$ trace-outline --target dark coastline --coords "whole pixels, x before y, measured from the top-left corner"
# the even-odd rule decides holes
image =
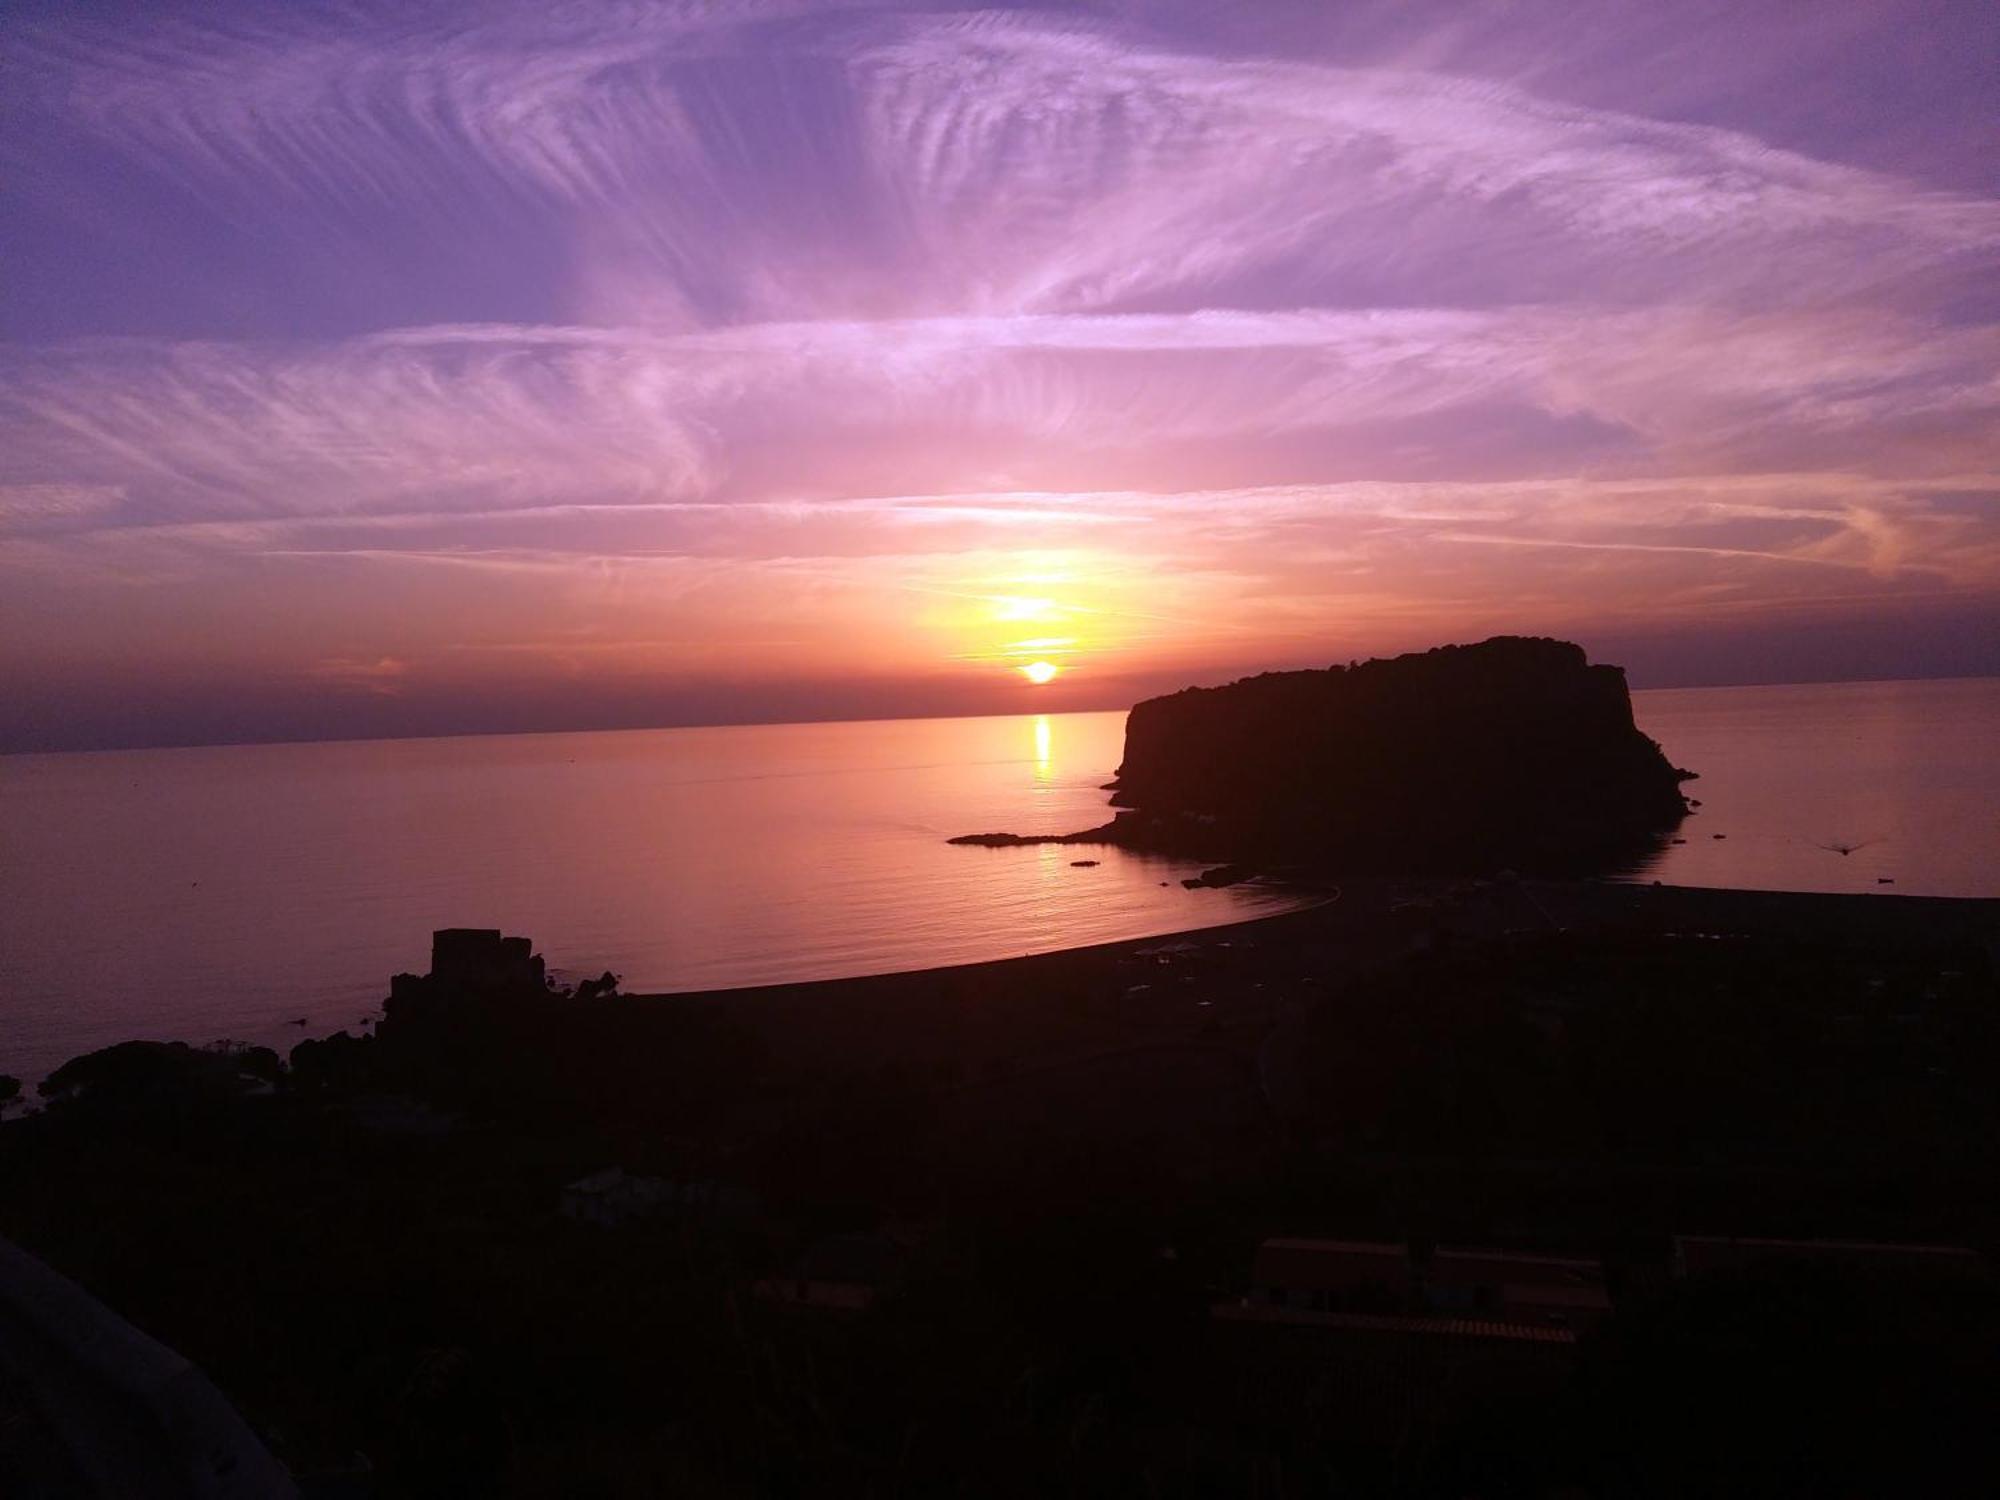
[[[1332,1472],[1354,1493],[1453,1493],[1451,1475],[1503,1476],[1502,1492],[1631,1493],[1632,1461],[1679,1466],[1687,1492],[1729,1493],[1743,1438],[1703,1428],[1761,1388],[1772,1441],[1864,1397],[1882,1447],[1829,1446],[1836,1472],[1943,1476],[1987,1452],[1974,1413],[1993,1397],[1991,1281],[1952,1291],[1820,1268],[1772,1302],[1883,1320],[1864,1362],[1803,1332],[1739,1327],[1725,1380],[1695,1325],[1735,1284],[1677,1280],[1676,1235],[2000,1248],[1996,901],[1703,890],[1603,882],[1367,880],[1308,908],[1177,934],[950,968],[752,989],[589,999],[405,991],[378,1040],[303,1044],[271,1087],[230,1089],[212,1073],[125,1081],[0,1127],[0,1229],[206,1371],[313,1493],[339,1494],[354,1450],[370,1455],[369,1495],[623,1493],[617,1484],[779,1494],[913,1490],[1203,1493],[1274,1467],[1306,1494]],[[1591,1257],[1604,1265],[1615,1315],[1516,1371],[1548,1419],[1579,1424],[1564,1446],[1494,1438],[1508,1399],[1400,1394],[1427,1434],[1400,1458],[1323,1407],[1321,1359],[1392,1395],[1407,1354],[1235,1315],[1260,1239],[1293,1234]],[[892,1266],[865,1315],[790,1305],[807,1263],[861,1253]],[[573,1217],[577,1187],[610,1167],[671,1196],[607,1227]],[[1717,1406],[1670,1418],[1658,1382],[1715,1388]],[[1421,1345],[1456,1361],[1473,1347],[1432,1336]]]
[[[1749,932],[1813,943],[1878,940],[1893,943],[2000,943],[2000,899],[1664,887],[1612,881],[1418,879],[1355,879],[1304,886],[1328,893],[1318,903],[1301,909],[1125,940],[965,965],[764,986],[626,996],[673,1012],[754,1014],[756,1026],[798,1038],[800,1049],[897,1050],[902,1040],[945,1036],[970,1041],[989,1025],[1018,1041],[1022,1022],[1085,985],[1109,985],[1142,951],[1183,942],[1227,958],[1224,968],[1205,976],[1237,997],[1277,967],[1304,972],[1398,956],[1435,926],[1465,940],[1504,938],[1510,932],[1597,930],[1633,935],[1688,931]],[[974,1021],[937,1015],[939,1002],[967,1003],[979,1011]],[[1398,908],[1411,915],[1385,929],[1383,919]],[[993,1002],[1010,1007],[1005,1017],[982,1013]],[[1143,1030],[1174,1024],[1163,1019],[1133,1022]]]

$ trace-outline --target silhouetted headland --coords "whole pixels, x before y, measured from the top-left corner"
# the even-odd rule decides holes
[[[1101,827],[1049,838],[1000,833],[966,835],[950,842],[997,847],[1039,842],[1101,843],[1207,859],[1281,861],[1342,870],[1465,873],[1502,869],[1571,873],[1620,862],[1678,823],[1688,808],[1678,787],[1694,773],[1677,769],[1635,724],[1622,668],[1590,664],[1581,646],[1548,638],[1497,637],[1483,642],[1320,670],[1267,673],[1217,688],[1192,688],[1134,706],[1111,802],[1124,810]]]

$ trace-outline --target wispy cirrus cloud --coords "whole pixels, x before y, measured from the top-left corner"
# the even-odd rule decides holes
[[[1196,55],[1109,28],[1028,13],[943,17],[790,3],[359,11],[319,18],[293,13],[28,38],[18,76],[73,128],[264,222],[278,193],[326,227],[364,234],[387,213],[460,218],[466,234],[557,212],[568,217],[586,313],[773,318],[864,312],[1075,310],[1174,299],[1185,305],[1308,301],[1477,304],[1583,295],[1628,303],[1687,294],[1787,303],[1876,291],[1913,277],[1987,275],[2000,239],[1997,205],[1774,147],[1746,133],[1560,104],[1504,82],[1410,69]]]
[[[342,687],[383,696],[395,696],[401,692],[410,668],[408,661],[384,656],[369,661],[350,658],[332,658],[314,663],[308,670],[309,676],[331,682]]]
[[[0,355],[1,477],[45,495],[88,491],[122,499],[75,509],[76,527],[314,513],[715,500],[748,503],[842,490],[825,448],[802,444],[787,464],[764,457],[747,494],[736,462],[758,427],[887,437],[917,446],[967,438],[1129,452],[1161,444],[1242,445],[1243,467],[1255,470],[1258,440],[1288,434],[1325,434],[1330,479],[1394,466],[1409,424],[1490,410],[1594,423],[1581,455],[1545,426],[1525,427],[1513,463],[1561,469],[1580,460],[1685,468],[1691,457],[1780,466],[1857,437],[1907,465],[1918,442],[1954,466],[2000,460],[2000,330],[1947,330],[1891,315],[1737,318],[1679,309],[1624,313],[1539,308],[1490,312],[1407,310],[998,317],[748,326],[679,336],[616,330],[487,327],[412,330],[311,348],[128,343]],[[938,476],[976,486],[978,474]]]
[[[1585,295],[1628,302],[1682,294],[1789,301],[1846,294],[1930,268],[1954,268],[1970,252],[1990,259],[2000,239],[1995,206],[1778,150],[1739,133],[1560,105],[1501,83],[1411,71],[1204,58],[1121,46],[1111,37],[990,18],[918,27],[860,57],[877,144],[939,261],[987,268],[987,279],[1011,305],[1099,306],[1165,295],[1485,302]],[[1077,236],[1074,214],[1085,204],[1092,233]]]
[[[508,638],[506,616],[537,613],[595,659],[754,665],[772,651],[809,677],[865,653],[882,673],[991,656],[959,614],[1020,576],[1062,577],[1084,649],[1193,662],[1218,639],[1291,646],[1369,620],[1440,632],[1742,610],[1859,612],[1927,590],[1999,605],[2000,205],[1961,164],[1897,173],[1812,114],[1802,66],[1875,78],[1868,26],[1849,16],[1805,44],[1739,17],[1679,26],[1617,5],[1580,19],[1528,4],[1504,28],[1456,8],[1357,4],[1336,24],[1166,3],[1137,20],[1029,8],[943,15],[892,4],[620,3],[148,9],[109,19],[30,5],[6,22],[10,75],[0,147],[15,263],[0,294],[0,574],[18,580],[15,639],[114,662],[221,650],[214,633],[162,619],[182,590],[247,618],[279,596],[294,617],[270,639],[296,677],[420,691],[426,655]],[[1713,35],[1739,48],[1696,72],[1737,92],[1702,100],[1658,37]],[[487,622],[477,640],[446,628],[450,610]],[[1931,121],[1942,153],[1972,137]]]

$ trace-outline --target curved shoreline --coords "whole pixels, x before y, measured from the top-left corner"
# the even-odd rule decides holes
[[[1331,886],[1331,895],[1281,910],[1078,946],[1037,950],[990,959],[834,977],[702,989],[629,992],[626,1000],[703,1001],[861,986],[1126,954],[1139,945],[1198,939],[1241,930],[1278,928],[1340,904],[1345,911],[1378,915],[1396,903],[1455,900],[1462,904],[1514,899],[1546,903],[1553,897],[1578,920],[1558,926],[1585,925],[1620,912],[1657,921],[1703,920],[1807,937],[1823,922],[1851,932],[1861,910],[1875,912],[1880,920],[1861,920],[1864,928],[1888,926],[1935,936],[1975,936],[1983,924],[2000,939],[2000,898],[1779,890],[1727,887],[1666,886],[1633,879],[1478,881],[1413,878],[1345,880]]]
[[[4,1010],[0,1015],[0,1061],[0,1074],[19,1076],[31,1101],[35,1083],[71,1059],[133,1038],[202,1046],[223,1038],[287,1051],[300,1040],[321,1039],[378,1019],[397,961],[343,978],[338,991],[311,993],[320,975],[307,975],[303,983],[276,981],[256,993],[256,1006],[241,1002],[239,1015],[190,1019],[184,1004],[105,1026],[46,1027],[54,1042],[37,1035],[30,1047],[7,1035]],[[1173,892],[1159,891],[1158,925],[1137,923],[1144,910],[1134,912],[1134,929],[1112,920],[1105,923],[1113,935],[1056,947],[1007,948],[968,943],[974,954],[942,964],[911,955],[910,967],[847,969],[816,965],[802,976],[754,978],[742,983],[689,983],[669,988],[648,987],[627,993],[655,995],[745,994],[800,985],[869,980],[889,975],[998,963],[1132,941],[1150,941],[1180,933],[1285,914],[1302,908],[1271,897],[1271,908],[1243,907],[1242,898],[1251,888],[1237,887],[1228,906],[1192,901],[1178,878],[1199,868],[1191,862],[1176,862],[1158,873],[1175,875]],[[628,972],[617,955],[593,951],[582,941],[566,943],[559,970],[567,981],[594,976],[609,966]],[[431,927],[440,924],[413,904],[404,953],[421,953]],[[1215,905],[1214,921],[1190,921],[1190,906]],[[311,1016],[306,1028],[291,1026],[290,1016]],[[528,932],[540,944],[549,934],[532,928]]]
[[[1758,892],[1587,881],[1485,883],[1408,880],[1348,880],[1333,900],[1233,922],[977,963],[738,989],[637,994],[616,1001],[636,1043],[680,1016],[724,1019],[801,1066],[874,1065],[910,1058],[952,1054],[971,1067],[1015,1067],[1165,1039],[1221,1035],[1248,1046],[1331,987],[1430,945],[1552,930],[1638,938],[1666,933],[1743,933],[1835,946],[1856,942],[1970,943],[2000,957],[2000,899]]]
[[[1033,1053],[1061,1037],[1064,1048],[1095,1031],[1129,1042],[1185,1030],[1190,1018],[1144,967],[1169,969],[1176,984],[1198,967],[1204,1005],[1238,1024],[1270,1024],[1283,1009],[1281,990],[1298,1003],[1299,987],[1331,982],[1443,936],[1476,940],[1539,930],[1642,934],[1681,931],[1753,933],[1836,944],[1858,939],[1971,943],[2000,958],[2000,898],[1798,892],[1667,886],[1609,880],[1484,882],[1412,878],[1347,880],[1298,906],[1097,942],[945,965],[721,988],[633,992],[605,1002],[550,1001],[549,1020],[559,1026],[565,1005],[588,1006],[593,1020],[629,1020],[637,1038],[674,1015],[726,1013],[733,1026],[770,1037],[776,1051],[892,1054],[939,1043],[944,1032],[981,1055]],[[29,1103],[39,1078],[28,1076],[22,1103]]]
[[[1340,901],[1344,888],[1334,885],[1331,894],[1281,909],[1227,917],[1217,922],[1172,928],[1091,943],[1026,951],[996,957],[903,969],[872,970],[864,973],[701,989],[623,992],[621,999],[640,1001],[680,1001],[759,996],[763,994],[907,980],[924,976],[942,976],[1086,956],[1123,953],[1137,945],[1162,943],[1287,921],[1328,907]]]

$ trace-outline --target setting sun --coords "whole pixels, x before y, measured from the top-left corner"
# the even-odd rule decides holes
[[[1059,668],[1053,663],[1042,660],[1023,665],[1018,669],[1033,683],[1039,685],[1048,683],[1058,674]]]

